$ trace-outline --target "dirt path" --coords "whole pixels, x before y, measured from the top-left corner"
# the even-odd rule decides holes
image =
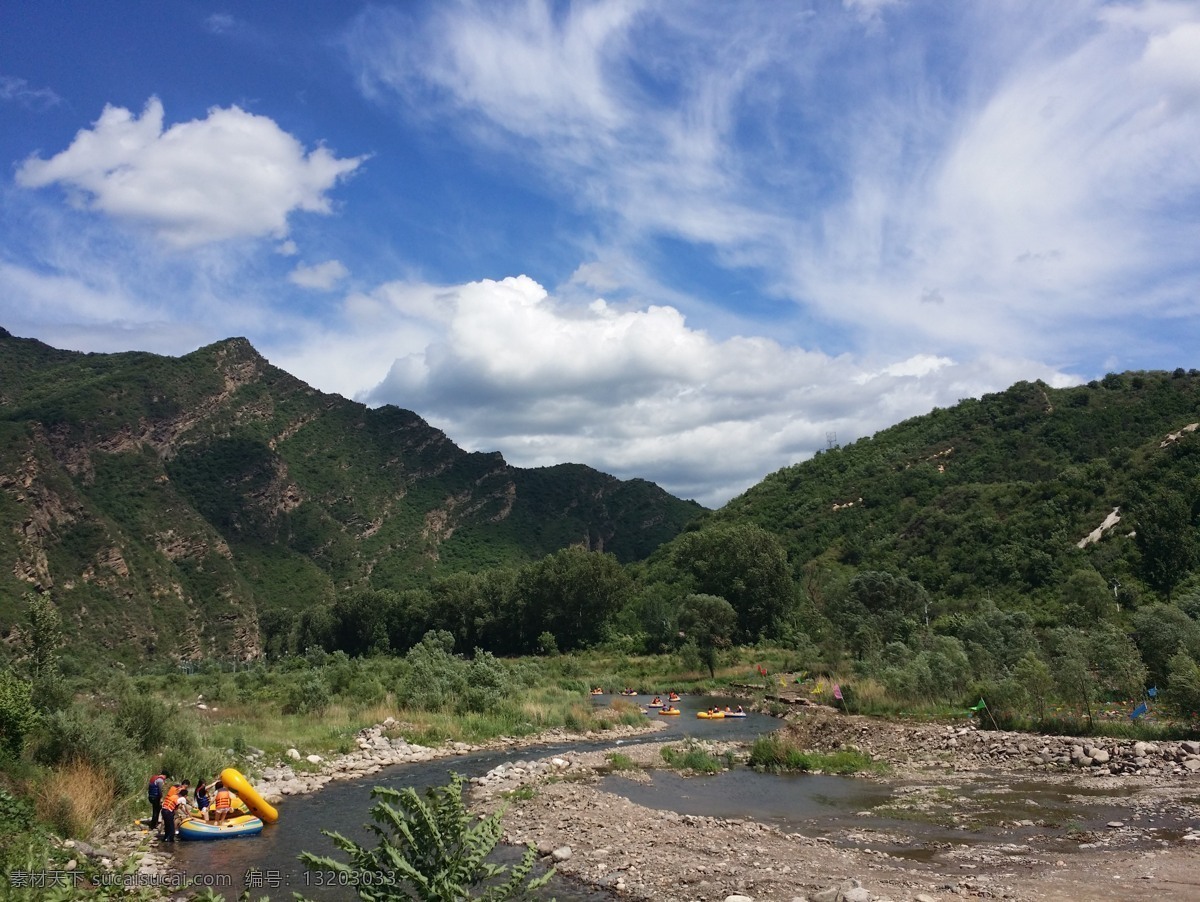
[[[475,795],[487,808],[506,798],[511,807],[504,820],[507,838],[556,858],[560,871],[633,900],[724,900],[738,894],[757,900],[810,900],[814,902],[988,898],[1043,902],[1141,900],[1200,900],[1200,828],[1200,769],[1188,765],[1199,757],[1177,743],[1134,749],[1134,744],[1039,737],[974,730],[972,726],[897,723],[809,709],[790,715],[786,731],[809,748],[825,751],[854,746],[889,764],[892,799],[877,811],[863,813],[863,826],[849,825],[821,837],[744,820],[684,815],[643,807],[599,786],[608,764],[606,753],[566,754],[499,770],[476,782]],[[625,746],[621,752],[645,767],[661,766],[661,743]],[[636,769],[628,779],[649,779]]]

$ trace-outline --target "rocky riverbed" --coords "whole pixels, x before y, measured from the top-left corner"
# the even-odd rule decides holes
[[[457,743],[431,749],[405,740],[406,725],[390,721],[360,732],[353,752],[326,760],[297,749],[283,763],[254,758],[243,765],[265,797],[274,802],[317,791],[334,781],[362,778],[392,765],[463,755],[482,749],[511,749],[511,760],[473,782],[470,803],[484,812],[504,803],[506,839],[518,845],[532,844],[565,874],[632,900],[807,900],[811,902],[925,902],[963,898],[1054,901],[1200,900],[1200,751],[1190,742],[1150,743],[1053,738],[975,729],[975,724],[936,725],[860,718],[809,705],[789,713],[784,729],[800,745],[821,752],[855,747],[888,766],[887,775],[855,778],[880,781],[890,789],[890,800],[876,811],[852,812],[840,829],[826,833],[784,828],[746,818],[723,818],[659,810],[639,805],[601,785],[612,768],[607,752],[568,752],[539,758],[538,745],[621,736],[633,728],[575,735],[558,730],[534,740],[503,739],[480,746]],[[170,856],[159,855],[140,830],[123,830],[106,836],[102,844],[118,859],[142,847],[141,871],[147,880],[170,878]],[[639,767],[621,772],[615,779],[646,781],[648,769],[663,766],[662,742],[623,744],[618,751]],[[748,749],[731,743],[709,743],[710,752],[744,759]],[[1077,810],[1107,818],[1092,824]]]
[[[895,792],[882,812],[859,812],[867,822],[881,815],[895,823],[887,829],[846,827],[823,837],[740,819],[686,815],[642,807],[599,785],[612,764],[604,751],[515,760],[476,780],[473,798],[486,810],[507,803],[506,837],[516,844],[533,844],[564,873],[635,900],[808,900],[814,902],[988,898],[1023,900],[1200,900],[1200,829],[1200,780],[1193,765],[1197,751],[1193,743],[1140,743],[1036,737],[957,726],[898,723],[806,709],[790,716],[786,731],[805,747],[823,752],[855,747],[890,766],[885,779]],[[621,753],[643,768],[662,766],[661,743],[621,747]],[[955,832],[963,839],[922,841],[923,835]],[[1099,811],[1111,819],[1088,826],[1085,811],[1094,819]],[[714,743],[713,754],[743,751]],[[646,779],[636,769],[630,779]]]

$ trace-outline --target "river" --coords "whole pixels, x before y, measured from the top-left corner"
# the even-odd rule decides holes
[[[338,831],[362,842],[369,837],[365,829],[371,805],[370,790],[376,786],[423,789],[446,784],[453,772],[469,777],[482,775],[503,762],[538,759],[574,750],[619,749],[621,745],[689,738],[750,741],[779,727],[779,720],[751,712],[746,718],[708,721],[696,718],[695,713],[713,704],[737,706],[738,699],[684,696],[679,705],[683,712],[679,717],[655,717],[667,723],[665,729],[640,737],[540,745],[530,749],[483,751],[427,762],[395,766],[358,780],[332,782],[315,794],[289,797],[279,806],[280,821],[266,827],[260,836],[214,842],[176,842],[174,854],[177,871],[199,881],[222,884],[227,899],[235,899],[245,888],[250,890],[252,900],[268,894],[274,899],[289,898],[294,890],[318,899],[354,898],[349,888],[329,888],[327,875],[307,873],[296,857],[303,851],[344,858],[321,830]],[[588,888],[556,877],[544,894],[564,901],[615,899],[613,894]],[[828,795],[828,787],[814,787],[814,792]],[[732,793],[743,794],[743,787],[731,787]],[[508,850],[510,857],[519,857],[520,850]],[[597,704],[606,702],[608,697],[597,697]],[[640,696],[638,701],[649,702],[649,696]],[[741,816],[754,813],[746,809]]]

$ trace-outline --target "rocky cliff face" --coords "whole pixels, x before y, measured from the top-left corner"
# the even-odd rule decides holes
[[[258,613],[274,608],[300,609],[350,587],[400,588],[423,583],[442,572],[525,562],[571,544],[609,551],[628,561],[645,556],[701,510],[646,482],[626,482],[576,465],[523,471],[508,465],[499,454],[468,454],[414,413],[394,408],[376,410],[315,390],[272,366],[245,339],[230,339],[176,359],[144,354],[87,355],[61,351],[0,331],[0,630],[12,631],[26,591],[48,591],[86,641],[132,654],[171,654],[194,657],[258,652]]]

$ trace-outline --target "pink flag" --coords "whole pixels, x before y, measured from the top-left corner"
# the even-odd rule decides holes
[[[833,691],[833,697],[839,701],[843,700],[843,696],[840,688],[840,684],[834,684]]]

